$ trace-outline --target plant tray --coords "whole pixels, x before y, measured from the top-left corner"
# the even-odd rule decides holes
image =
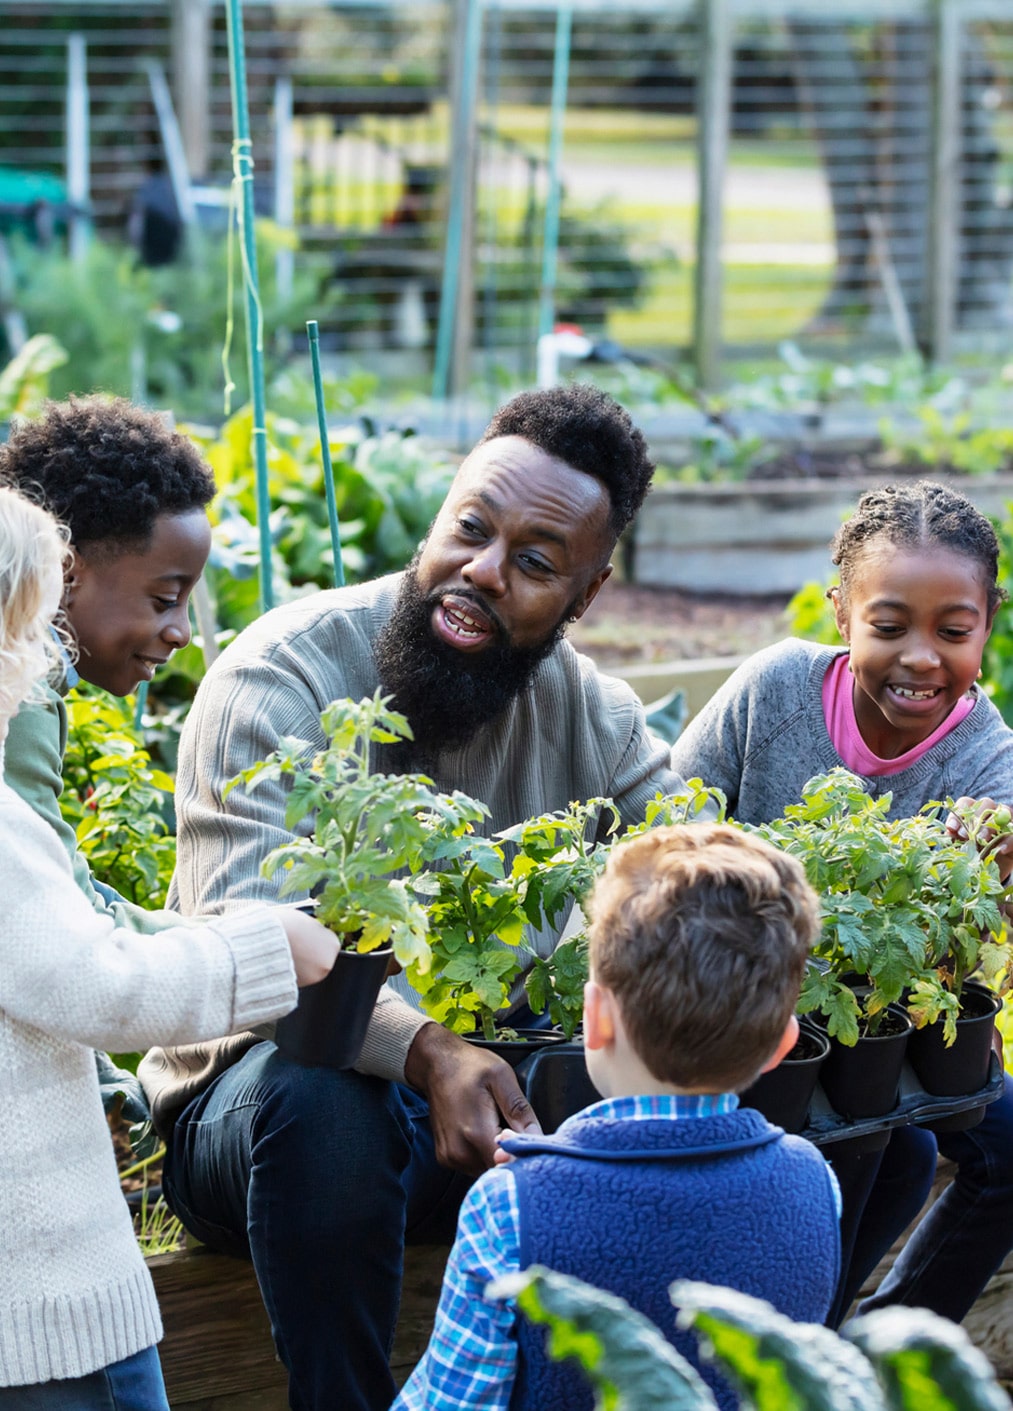
[[[887,1133],[895,1127],[914,1124],[932,1126],[944,1124],[955,1131],[959,1126],[970,1126],[980,1119],[975,1113],[1002,1095],[1004,1084],[1003,1071],[997,1055],[993,1053],[990,1058],[989,1077],[984,1087],[973,1093],[954,1097],[941,1097],[927,1093],[920,1085],[909,1063],[904,1063],[897,1105],[887,1114],[871,1118],[847,1120],[832,1108],[821,1087],[817,1085],[810,1107],[808,1121],[799,1134],[818,1146],[826,1146],[836,1142],[879,1133]]]
[[[845,1140],[868,1138],[870,1146],[884,1145],[894,1127],[914,1124],[955,1128],[974,1125],[984,1107],[1002,1095],[1004,1083],[1003,1072],[998,1057],[992,1053],[987,1085],[973,1093],[956,1097],[940,1097],[929,1094],[920,1086],[908,1062],[903,1066],[898,1103],[890,1113],[872,1118],[847,1120],[832,1108],[819,1085],[810,1104],[808,1121],[799,1134],[821,1148]],[[584,1067],[582,1043],[565,1041],[550,1048],[544,1047],[524,1058],[515,1071],[546,1133],[553,1132],[567,1116],[600,1099]]]

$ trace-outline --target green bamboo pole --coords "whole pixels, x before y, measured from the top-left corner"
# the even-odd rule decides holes
[[[259,584],[261,609],[265,612],[273,606],[272,549],[269,524],[270,506],[268,483],[265,394],[264,385],[262,313],[260,302],[255,239],[255,215],[253,185],[253,161],[248,112],[241,0],[227,0],[227,23],[233,126],[233,177],[240,187],[239,226],[244,281],[248,363],[253,409],[252,440],[256,474],[256,496],[261,559]]]
[[[308,320],[306,326],[309,339],[320,443],[333,558],[333,572],[335,587],[342,587],[344,579],[339,523],[326,417],[320,361],[318,320]]]
[[[554,325],[561,195],[561,185],[559,172],[567,95],[572,26],[572,7],[564,1],[558,9],[555,37],[549,154],[548,159],[548,185],[544,226],[542,275],[539,304],[539,337],[551,333]]]

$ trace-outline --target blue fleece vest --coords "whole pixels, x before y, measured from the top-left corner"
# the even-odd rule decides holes
[[[536,1263],[575,1276],[621,1297],[649,1318],[701,1372],[725,1411],[735,1411],[739,1403],[726,1382],[699,1360],[695,1335],[675,1330],[675,1312],[667,1292],[674,1278],[690,1278],[733,1288],[765,1299],[796,1321],[822,1322],[831,1304],[839,1273],[839,1232],[835,1201],[825,1162],[815,1147],[770,1125],[755,1109],[741,1109],[727,1114],[677,1120],[624,1121],[578,1116],[553,1138],[515,1138],[503,1144],[517,1157],[512,1166],[519,1199],[521,1268]],[[545,1330],[520,1316],[518,1374],[511,1403],[512,1411],[593,1411],[593,1392],[574,1364],[551,1362],[545,1354]]]

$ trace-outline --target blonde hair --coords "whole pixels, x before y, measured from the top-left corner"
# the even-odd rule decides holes
[[[727,825],[693,824],[658,828],[616,846],[592,894],[589,956],[593,978],[615,994],[631,1044],[654,1077],[686,1088],[712,1084],[733,1092],[747,1087],[776,1048],[796,1005],[806,960],[820,927],[818,900],[799,862],[761,839]]]
[[[59,660],[58,645],[50,631],[52,604],[46,600],[46,590],[55,575],[61,580],[69,554],[67,531],[53,517],[13,489],[0,486],[0,722],[4,727],[30,693],[40,677],[40,659],[54,666]]]

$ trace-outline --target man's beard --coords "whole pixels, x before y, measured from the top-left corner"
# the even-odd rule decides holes
[[[456,588],[453,597],[473,600],[492,621],[497,634],[480,653],[461,652],[436,637],[431,619],[444,594],[424,595],[419,585],[415,559],[407,568],[392,614],[374,645],[374,657],[384,695],[393,695],[392,707],[408,717],[414,734],[414,745],[409,747],[412,758],[423,759],[468,743],[479,729],[497,716],[528,687],[537,668],[563,636],[569,613],[565,613],[544,642],[533,648],[515,647],[481,595]]]

